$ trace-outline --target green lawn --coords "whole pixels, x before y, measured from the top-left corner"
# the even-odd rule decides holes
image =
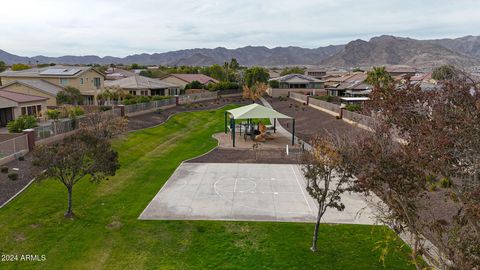
[[[33,185],[18,198],[0,211],[0,254],[46,254],[46,262],[0,262],[0,269],[188,269],[244,268],[251,269],[385,269],[378,260],[380,252],[372,250],[375,242],[383,238],[381,227],[350,225],[323,225],[320,231],[319,252],[313,253],[308,250],[314,224],[251,222],[176,221],[141,221],[136,219],[182,160],[196,156],[214,147],[216,143],[211,137],[212,133],[223,131],[223,110],[206,112],[184,113],[172,117],[166,124],[153,128],[135,132],[115,142],[115,147],[119,150],[122,166],[115,177],[100,184],[92,184],[87,181],[80,182],[74,189],[74,208],[77,218],[73,220],[62,218],[66,205],[66,189],[57,182],[48,181]],[[386,269],[413,269],[407,264],[405,253],[388,256]]]

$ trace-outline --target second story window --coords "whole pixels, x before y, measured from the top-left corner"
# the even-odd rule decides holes
[[[69,84],[69,79],[61,78],[60,79],[60,85],[65,86]]]
[[[101,86],[101,79],[97,77],[95,79],[94,77],[93,83],[95,87],[95,88],[99,89]]]
[[[83,85],[84,83],[84,78],[80,78],[80,85]]]

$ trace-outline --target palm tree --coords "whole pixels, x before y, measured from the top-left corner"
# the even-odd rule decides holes
[[[367,73],[367,77],[365,81],[367,83],[378,89],[379,88],[383,89],[391,85],[394,81],[390,74],[386,71],[385,67],[374,67],[372,70]]]

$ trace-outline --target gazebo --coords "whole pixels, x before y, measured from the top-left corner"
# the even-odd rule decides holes
[[[232,137],[233,147],[235,147],[235,120],[240,119],[246,119],[250,126],[252,119],[261,119],[265,118],[274,119],[274,124],[273,129],[276,133],[276,119],[292,119],[292,140],[291,142],[294,146],[295,138],[295,118],[285,115],[274,110],[258,104],[254,103],[249,105],[226,111],[225,114],[225,135],[227,132],[228,116],[230,116],[230,126],[232,133]]]

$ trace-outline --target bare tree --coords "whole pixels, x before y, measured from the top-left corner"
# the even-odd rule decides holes
[[[328,208],[334,208],[342,212],[346,206],[341,202],[341,195],[345,192],[351,190],[351,182],[353,179],[350,163],[344,161],[348,156],[343,145],[342,139],[331,135],[323,136],[318,135],[312,139],[312,152],[304,154],[303,171],[306,181],[306,189],[309,194],[318,204],[318,209],[317,218],[314,230],[311,249],[314,253],[317,249],[317,243],[320,221]]]
[[[117,116],[107,111],[108,112],[87,114],[85,117],[80,120],[79,126],[83,133],[87,133],[100,139],[110,139],[115,137],[125,132],[127,128],[128,120],[125,118]]]
[[[119,167],[118,156],[117,152],[111,148],[110,144],[107,140],[92,136],[92,134],[79,131],[79,132],[65,139],[61,142],[56,144],[39,146],[34,152],[34,164],[46,169],[37,179],[40,180],[51,179],[59,181],[66,187],[68,194],[68,207],[64,217],[72,218],[74,215],[72,208],[72,195],[74,185],[89,175],[91,182],[99,182],[106,179],[109,176],[113,176]]]
[[[245,98],[249,98],[254,102],[262,97],[266,92],[268,88],[268,87],[265,83],[257,82],[251,86],[245,85],[243,87],[243,97]]]
[[[365,108],[375,116],[377,125],[372,132],[363,138],[359,138],[351,148],[358,150],[353,160],[357,169],[358,186],[379,195],[391,210],[390,217],[397,225],[396,230],[409,232],[414,236],[412,259],[418,269],[422,268],[417,259],[423,253],[422,236],[428,237],[447,259],[434,261],[443,268],[464,269],[475,269],[480,263],[480,187],[480,94],[478,90],[464,75],[449,81],[444,81],[433,91],[424,91],[419,87],[408,84],[401,87],[390,85],[373,88],[370,101]],[[439,193],[444,194],[445,199],[438,205],[428,204]],[[440,191],[429,187],[442,186]],[[454,210],[447,212],[446,208]]]

